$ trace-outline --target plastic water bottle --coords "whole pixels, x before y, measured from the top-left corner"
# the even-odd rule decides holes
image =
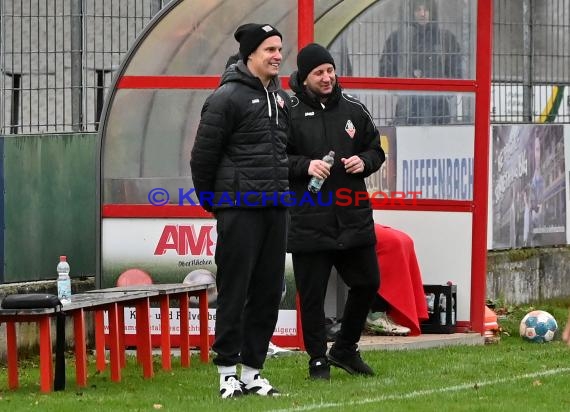
[[[452,325],[455,325],[456,323],[456,307],[455,300],[452,296],[452,317],[451,321]]]
[[[320,190],[323,184],[325,179],[321,179],[314,176],[310,179],[308,186],[308,190],[313,193],[318,193]],[[322,160],[331,166],[333,165],[335,152],[333,151],[329,151],[329,153],[322,158]]]
[[[441,325],[445,325],[447,324],[446,319],[446,307],[447,303],[445,294],[441,293],[440,296],[439,304],[440,310],[440,323]]]
[[[60,256],[60,260],[57,266],[57,270],[58,276],[57,281],[58,297],[63,306],[71,301],[71,281],[69,276],[70,268],[66,256]]]
[[[430,293],[426,295],[426,301],[428,313],[430,314],[434,313],[435,295],[434,293]]]

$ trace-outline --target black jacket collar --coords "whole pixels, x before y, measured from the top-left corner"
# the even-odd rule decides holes
[[[320,100],[317,96],[311,93],[307,92],[306,88],[299,82],[298,76],[298,72],[294,71],[290,77],[289,81],[289,85],[292,90],[295,94],[298,99],[309,106],[313,108],[323,110]],[[335,106],[341,98],[342,90],[339,84],[337,76],[336,83],[330,96],[325,103],[325,108],[331,106]]]

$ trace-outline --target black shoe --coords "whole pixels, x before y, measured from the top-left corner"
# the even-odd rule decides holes
[[[356,348],[340,350],[333,345],[329,351],[328,358],[331,365],[341,368],[353,375],[357,375],[374,376],[374,371],[362,359],[359,352]]]
[[[328,361],[326,357],[313,358],[309,363],[309,375],[310,379],[317,380],[330,380],[330,366]]]

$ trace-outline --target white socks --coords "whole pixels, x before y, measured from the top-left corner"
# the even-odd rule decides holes
[[[241,379],[240,380],[246,384],[247,384],[254,380],[256,376],[260,374],[260,373],[259,369],[255,369],[245,365],[242,365],[241,375]]]
[[[224,385],[223,384],[228,376],[233,376],[231,375],[237,376],[237,372],[236,367],[235,365],[231,366],[218,366],[218,371],[220,375],[220,385]]]
[[[246,384],[247,384],[254,380],[256,376],[260,374],[260,370],[244,365],[242,365],[241,372],[241,376],[240,380]],[[218,366],[218,371],[220,375],[220,385],[222,385],[225,381],[227,377],[233,375],[237,376],[237,372],[236,365],[231,366]]]

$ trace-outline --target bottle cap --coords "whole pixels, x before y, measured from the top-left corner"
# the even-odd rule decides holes
[[[63,255],[61,256],[60,257],[60,262],[65,262],[67,259],[68,258],[64,255]]]

